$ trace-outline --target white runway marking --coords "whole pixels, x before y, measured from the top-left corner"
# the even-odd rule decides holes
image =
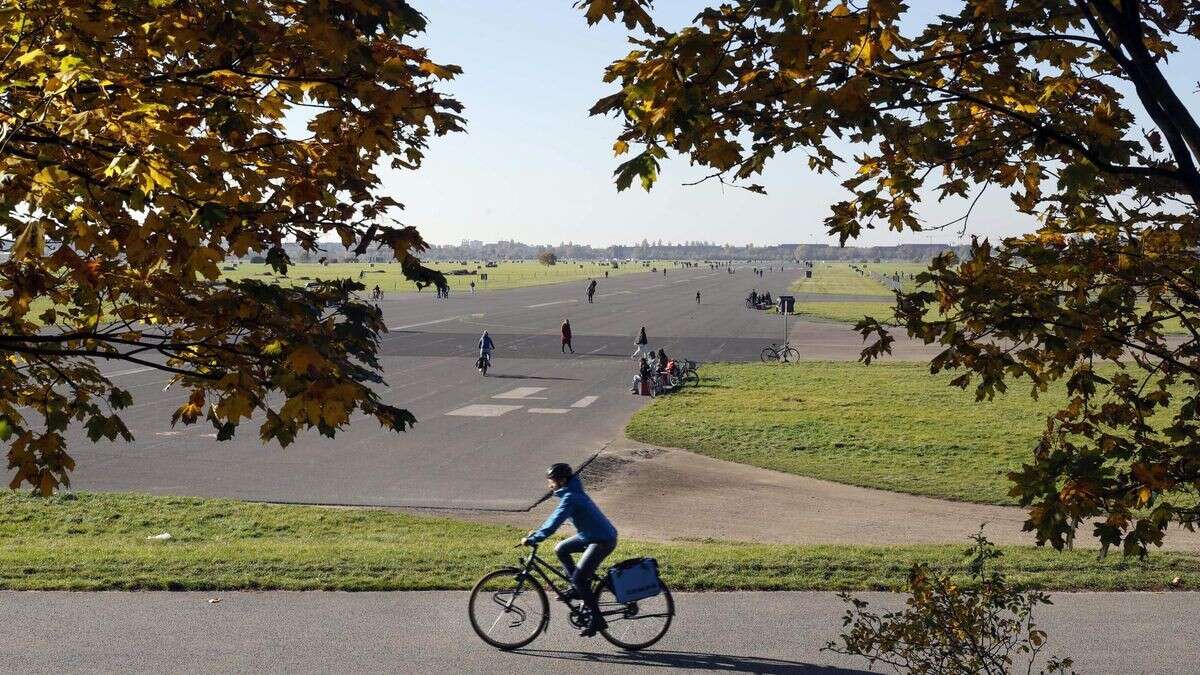
[[[607,347],[607,344],[604,344],[588,352],[588,354],[593,354],[597,353],[601,351]]]
[[[529,408],[527,412],[537,414],[562,414],[570,412],[570,409],[560,408]]]
[[[141,368],[137,368],[107,373],[102,373],[101,375],[108,378],[145,372],[153,370],[152,368],[146,367]]]
[[[588,406],[595,402],[599,397],[597,396],[586,396],[577,401],[570,406],[573,408],[583,408]]]
[[[452,317],[429,321],[411,324],[391,327],[390,330],[404,330],[412,328],[437,324],[459,320],[463,317]]]
[[[165,431],[163,432],[156,432],[155,435],[158,436],[177,436],[182,432],[176,431]]]
[[[576,298],[571,300],[556,301],[550,302],[542,303],[525,306],[528,308],[537,308],[555,305],[577,303],[578,301]]]
[[[449,416],[493,417],[497,417],[522,407],[513,405],[477,404],[473,404],[454,410],[444,413]]]
[[[545,398],[543,397],[532,397],[531,395],[545,390],[545,387],[519,387],[506,392],[492,396],[492,398],[499,399],[516,399]]]

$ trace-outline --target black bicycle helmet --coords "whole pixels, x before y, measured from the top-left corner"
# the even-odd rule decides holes
[[[550,466],[546,473],[547,478],[557,481],[564,481],[572,476],[573,472],[569,464],[560,462]]]

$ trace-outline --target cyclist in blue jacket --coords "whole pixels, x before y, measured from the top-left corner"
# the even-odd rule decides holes
[[[616,547],[618,534],[616,529],[585,492],[581,482],[567,463],[555,463],[547,471],[547,480],[555,496],[560,500],[558,506],[538,530],[531,532],[521,542],[527,545],[537,544],[553,534],[566,520],[570,520],[578,533],[556,545],[555,551],[572,583],[576,595],[590,611],[589,623],[579,635],[586,637],[593,636],[607,625],[600,613],[597,601],[590,586],[590,581],[599,565]],[[583,552],[577,565],[572,554]]]
[[[490,365],[492,361],[491,354],[495,347],[494,342],[488,332],[489,331],[484,330],[481,335],[478,344],[480,359],[486,359]]]

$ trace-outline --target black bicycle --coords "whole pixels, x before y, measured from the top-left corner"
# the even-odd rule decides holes
[[[761,351],[760,358],[762,362],[771,362],[794,363],[800,360],[800,353],[786,341],[781,345],[773,343]]]
[[[590,612],[574,595],[571,582],[560,570],[537,555],[537,545],[533,545],[528,556],[520,559],[520,566],[505,567],[489,573],[477,582],[470,595],[469,618],[473,629],[484,642],[503,650],[519,649],[530,643],[549,627],[550,610],[546,586],[554,592],[556,599],[569,607],[569,622],[579,629],[589,624]],[[605,639],[616,646],[629,651],[641,650],[658,642],[666,633],[672,622],[675,610],[671,593],[664,583],[660,594],[637,601],[625,603],[618,601],[607,577],[593,576],[593,588],[601,613],[608,625],[599,632]],[[561,589],[555,579],[565,585]]]

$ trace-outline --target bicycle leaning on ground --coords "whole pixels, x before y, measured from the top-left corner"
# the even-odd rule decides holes
[[[549,602],[545,587],[550,587],[558,600],[569,607],[569,620],[577,629],[589,624],[588,610],[575,596],[570,581],[560,570],[537,555],[538,545],[533,545],[528,556],[520,559],[520,566],[503,567],[487,574],[477,582],[471,592],[468,612],[472,628],[483,641],[502,650],[518,649],[529,644],[547,629],[550,616]],[[675,609],[670,591],[657,576],[657,564],[651,559],[639,558],[618,562],[603,576],[593,575],[593,591],[607,626],[598,632],[614,646],[630,651],[644,649],[658,642],[666,633],[672,623]],[[652,572],[653,582],[644,585],[638,580],[638,588],[626,588],[619,579],[621,571],[632,572],[635,579],[646,579]],[[647,597],[637,597],[653,590],[658,592]],[[621,596],[629,595],[624,602],[618,596],[618,590]],[[658,589],[649,589],[655,581]]]
[[[798,350],[791,346],[787,341],[781,345],[774,343],[763,349],[760,355],[761,361],[766,362],[797,362],[800,357]]]

